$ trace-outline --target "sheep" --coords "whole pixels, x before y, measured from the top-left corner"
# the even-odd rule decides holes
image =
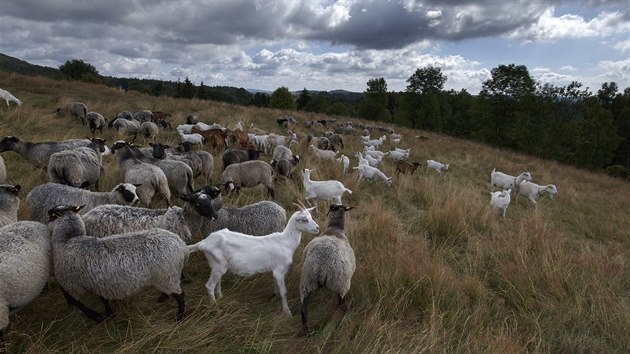
[[[91,143],[85,147],[80,147],[70,150],[66,150],[51,154],[47,170],[49,181],[55,183],[60,183],[79,188],[87,188],[93,184],[98,191],[102,162],[102,153],[105,152],[105,139],[95,138],[90,138]]]
[[[428,173],[429,169],[433,169],[435,170],[437,175],[441,175],[442,169],[447,170],[448,170],[450,165],[448,163],[444,164],[443,164],[434,160],[427,160],[427,171]]]
[[[133,119],[139,122],[139,123],[148,122],[152,122],[156,119],[155,118],[153,114],[150,110],[143,110],[135,112],[132,115]]]
[[[272,160],[270,164],[275,172],[277,176],[288,177],[292,177],[294,171],[298,164],[300,159],[299,155],[294,155],[290,158],[282,158],[276,161]]]
[[[396,163],[396,176],[398,177],[400,173],[407,174],[409,171],[412,175],[418,167],[421,166],[421,163],[415,162],[410,163],[402,160],[397,160]]]
[[[338,158],[335,160],[342,163],[343,170],[343,174],[346,175],[349,168],[349,166],[350,162],[348,157],[343,154]]]
[[[99,323],[114,314],[108,300],[128,298],[147,286],[153,286],[163,293],[159,300],[165,300],[169,294],[175,298],[178,307],[177,320],[183,319],[185,314],[184,296],[181,286],[180,279],[184,265],[188,258],[189,252],[185,244],[178,235],[166,230],[157,228],[130,233],[118,234],[103,238],[86,235],[85,226],[79,214],[82,206],[58,206],[48,212],[50,220],[49,226],[51,239],[54,275],[68,303],[82,310],[86,316]],[[99,296],[105,310],[104,316],[80,303],[79,298],[87,293],[93,293]]]
[[[526,180],[520,181],[518,192],[521,196],[526,196],[532,205],[536,206],[538,197],[543,194],[548,194],[551,200],[558,193],[557,188],[554,184],[542,185],[542,186],[532,182]]]
[[[179,196],[185,195],[187,192],[191,192],[195,189],[192,169],[184,162],[172,160],[163,160],[157,159],[152,156],[147,156],[140,151],[135,145],[127,145],[131,150],[131,152],[138,160],[155,166],[164,172],[169,187]]]
[[[131,142],[135,141],[140,131],[140,122],[135,120],[130,120],[119,118],[117,118],[113,123],[112,127],[116,129],[119,137],[125,138],[132,137]]]
[[[167,178],[164,172],[156,166],[143,162],[136,158],[128,144],[123,141],[117,141],[111,148],[112,153],[116,155],[118,161],[120,174],[122,180],[129,183],[134,183],[139,185],[138,192],[138,196],[145,206],[150,207],[153,196],[158,192],[165,198],[167,207],[170,206],[170,199],[171,195]]]
[[[339,306],[344,310],[348,310],[349,302],[346,296],[351,286],[351,280],[356,268],[356,261],[354,252],[344,231],[345,221],[345,213],[354,208],[341,205],[331,205],[328,214],[328,228],[319,236],[314,238],[308,243],[303,252],[303,261],[300,282],[301,315],[304,334],[310,334],[311,330],[308,324],[308,306],[311,293],[316,289],[324,286],[337,293]]]
[[[324,150],[319,149],[316,147],[312,145],[311,144],[308,148],[320,159],[327,160],[334,160],[336,156],[338,153],[338,151]]]
[[[88,126],[92,134],[92,137],[95,137],[95,131],[98,129],[102,136],[102,130],[106,123],[106,119],[100,113],[94,112],[89,112],[86,114],[86,118],[88,125]]]
[[[139,131],[140,134],[143,138],[145,142],[146,143],[150,141],[154,143],[156,140],[157,135],[159,131],[158,127],[155,123],[147,121],[140,124]]]
[[[8,326],[10,313],[15,310],[28,304],[38,296],[46,285],[51,272],[51,246],[48,228],[41,223],[30,221],[20,221],[0,228],[0,351],[2,351],[2,341],[4,329]]]
[[[521,181],[531,181],[532,179],[530,172],[526,171],[515,177],[495,170],[497,168],[493,168],[491,175],[491,191],[494,191],[495,187],[503,189],[514,189],[518,191]]]
[[[185,162],[167,159],[157,159],[151,156],[148,156],[143,153],[135,146],[129,145],[132,153],[138,160],[155,166],[162,170],[167,178],[168,186],[179,196],[185,195],[188,192],[192,192],[194,189],[194,181],[192,169]]]
[[[30,215],[29,219],[44,223],[48,223],[47,211],[56,206],[66,204],[73,204],[84,205],[84,210],[88,211],[102,204],[136,205],[139,201],[139,197],[137,193],[138,185],[127,183],[122,183],[117,185],[109,192],[94,192],[60,184],[54,183],[46,183],[35,187],[28,194],[26,199]]]
[[[290,148],[287,147],[282,145],[277,145],[274,149],[272,153],[272,160],[279,161],[277,160],[284,159],[291,159],[293,155],[293,153]]]
[[[361,182],[363,178],[371,179],[378,178],[384,181],[384,182],[389,188],[392,183],[392,177],[388,177],[381,171],[378,168],[367,165],[361,165],[352,168],[359,171],[358,177],[358,181]]]
[[[306,137],[307,145],[310,146],[314,146],[321,150],[330,150],[335,151],[334,147],[328,138],[324,137],[314,137],[313,135],[309,134]]]
[[[7,107],[10,107],[10,102],[13,102],[17,104],[18,106],[22,104],[22,101],[17,98],[9,92],[5,90],[1,89],[0,90],[0,98],[5,100]]]
[[[272,183],[272,167],[266,162],[258,160],[247,161],[230,165],[225,169],[222,175],[222,182],[227,190],[235,190],[239,191],[241,187],[253,187],[262,184],[266,186],[268,195],[270,195],[272,199],[275,199],[275,194]]]
[[[154,144],[150,144],[152,148],[152,157],[159,159],[163,159],[168,158],[186,163],[191,168],[194,178],[201,176],[205,178],[205,183],[209,183],[211,180],[214,167],[214,158],[209,152],[201,150],[192,150],[192,144],[188,142],[180,143],[182,151],[175,149],[171,149],[169,146],[158,143]],[[172,150],[167,154],[166,149]]]
[[[502,215],[505,219],[506,211],[511,201],[510,192],[511,194],[511,189],[506,189],[508,190],[492,192],[490,194],[491,196],[490,205],[494,208],[502,210]]]
[[[284,230],[287,217],[285,209],[276,203],[269,201],[263,201],[237,208],[226,207],[217,203],[222,200],[220,196],[212,200],[217,210],[217,219],[211,222],[205,219],[201,229],[202,234],[206,235],[225,228],[231,231],[252,235],[261,236]]]
[[[68,140],[57,142],[45,142],[35,143],[24,141],[14,136],[8,136],[0,140],[0,152],[11,150],[16,152],[23,158],[32,164],[37,168],[46,169],[49,161],[50,156],[54,153],[61,151],[89,145],[91,141],[87,139],[82,139]]]
[[[222,158],[224,171],[230,165],[242,162],[249,161],[258,160],[260,155],[259,150],[254,148],[252,144],[247,150],[239,149],[226,149],[223,154]]]
[[[0,183],[2,183],[6,180],[7,174],[5,163],[3,158],[0,155]]]
[[[64,105],[56,109],[56,113],[59,115],[70,113],[73,117],[80,118],[82,125],[86,125],[86,118],[88,110],[86,105],[81,102],[72,102]]]
[[[246,276],[266,272],[272,272],[275,281],[276,293],[280,295],[283,311],[286,315],[291,316],[286,296],[285,277],[293,261],[293,255],[301,240],[302,232],[313,234],[319,233],[319,226],[313,219],[310,212],[313,208],[309,209],[300,206],[301,210],[294,213],[289,219],[283,231],[263,236],[253,236],[224,229],[211,233],[203,240],[188,247],[191,252],[201,250],[204,254],[212,271],[205,286],[212,303],[216,302],[215,291],[218,297],[222,297],[220,281],[223,275],[228,272],[242,276]]]
[[[303,184],[306,194],[305,200],[311,206],[310,199],[323,200],[329,201],[333,200],[335,204],[342,205],[341,198],[344,192],[352,193],[352,191],[344,186],[341,182],[335,180],[319,181],[311,181],[310,176],[311,170],[307,169],[303,169],[302,173],[303,179]]]
[[[199,122],[199,118],[196,115],[190,114],[188,115],[187,115],[185,120],[186,124],[193,125]]]
[[[182,132],[178,130],[181,140],[181,142],[188,142],[194,145],[199,145],[203,146],[205,139],[202,135],[198,133],[188,134]]]
[[[345,148],[344,146],[343,139],[342,135],[333,133],[333,134],[328,135],[327,138],[332,146],[333,146],[333,151],[335,146],[340,146],[341,148]]]
[[[174,207],[167,209],[149,209],[111,204],[98,206],[84,214],[82,217],[85,224],[87,234],[97,237],[103,237],[115,234],[144,230],[152,228],[161,228],[177,234],[185,242],[190,242],[197,231],[201,226],[205,217],[212,221],[218,217],[211,200],[221,193],[216,187],[207,190],[210,194],[206,194],[206,190],[200,190],[180,198],[185,202],[183,207]]]
[[[0,184],[0,227],[13,223],[18,222],[18,212],[20,201],[19,196],[19,192],[21,189],[21,185]]]

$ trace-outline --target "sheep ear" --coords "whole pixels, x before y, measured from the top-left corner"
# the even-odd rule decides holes
[[[20,191],[21,187],[21,185],[17,184],[19,185],[16,185],[9,189],[10,192],[16,194]]]
[[[84,205],[76,206],[73,207],[74,211],[77,213],[78,213],[85,207],[85,203]]]
[[[136,187],[139,187],[143,185],[141,184],[132,184]]]

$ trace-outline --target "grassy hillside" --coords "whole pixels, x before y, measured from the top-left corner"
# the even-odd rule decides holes
[[[346,231],[356,253],[357,267],[350,292],[352,306],[345,315],[335,311],[333,294],[324,289],[315,292],[310,305],[311,326],[317,331],[307,339],[300,335],[299,273],[303,246],[314,237],[305,234],[286,280],[292,317],[282,316],[279,298],[273,297],[273,281],[269,273],[248,278],[226,275],[222,281],[224,297],[210,305],[204,286],[210,272],[202,254],[193,254],[185,268],[194,281],[184,285],[188,318],[175,324],[175,302],[156,303],[158,293],[152,288],[132,298],[113,302],[116,316],[102,324],[94,324],[79,312],[68,307],[54,280],[42,295],[12,318],[5,335],[9,352],[179,352],[332,352],[336,353],[409,352],[626,352],[630,346],[630,183],[504,150],[424,132],[396,128],[404,136],[400,147],[411,147],[411,160],[424,162],[428,158],[451,163],[452,168],[439,177],[422,169],[412,176],[395,177],[391,189],[379,182],[357,184],[356,175],[342,176],[340,168],[316,161],[301,143],[294,151],[304,157],[299,166],[319,169],[312,179],[339,179],[354,193],[344,196],[344,204],[356,207],[347,214]],[[0,106],[0,136],[15,135],[30,142],[85,137],[90,131],[71,117],[55,117],[54,110],[61,103],[78,100],[109,118],[122,110],[153,109],[172,113],[175,125],[191,112],[207,123],[217,122],[229,126],[238,121],[280,133],[274,119],[285,112],[200,101],[153,97],[88,84],[64,82],[0,73],[0,85],[25,102],[20,108]],[[494,168],[512,174],[527,168],[539,184],[555,183],[560,193],[554,200],[543,198],[535,209],[523,198],[514,199],[504,220],[489,208],[489,173]],[[12,152],[3,152],[8,171],[8,183],[23,185],[20,220],[27,217],[24,199],[33,186],[46,182],[46,176]],[[304,197],[300,179],[277,187],[277,201],[291,213],[296,209],[291,202]],[[263,187],[243,190],[240,196],[224,196],[225,205],[245,205],[265,198]],[[111,155],[104,161],[105,175],[101,185],[108,190],[119,181],[118,167]],[[358,137],[348,137],[344,154],[351,156],[362,147]],[[326,223],[326,208],[322,204],[315,216],[322,228]],[[159,139],[175,143],[177,134],[163,130]],[[220,182],[220,156],[216,156],[214,183]],[[386,160],[382,170],[388,175],[395,174],[392,162]],[[99,300],[91,298],[85,302],[102,312]],[[317,117],[291,111],[299,121]],[[104,132],[109,142],[116,140],[113,130]],[[428,142],[413,139],[418,133],[429,137]]]

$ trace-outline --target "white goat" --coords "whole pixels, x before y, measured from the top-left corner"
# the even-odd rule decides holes
[[[553,184],[544,185],[542,186],[532,182],[524,180],[520,182],[518,191],[520,195],[526,196],[529,200],[532,205],[536,206],[538,197],[543,194],[547,193],[551,199],[558,193],[556,186]]]
[[[389,187],[392,183],[392,178],[387,176],[381,171],[378,168],[366,165],[361,165],[352,168],[359,171],[358,179],[359,183],[363,178],[371,179],[378,178],[384,181],[385,184]]]
[[[442,170],[442,169],[447,170],[449,169],[449,165],[448,163],[444,164],[436,161],[434,160],[427,160],[427,171],[428,173],[429,169],[432,169],[436,170],[437,174],[440,175]]]
[[[338,151],[324,150],[319,149],[313,145],[309,145],[308,149],[312,150],[316,157],[323,160],[331,160],[335,159],[336,155],[337,153],[338,155]]]
[[[194,145],[199,145],[203,146],[203,144],[205,139],[202,135],[198,133],[188,134],[182,132],[178,130],[182,142],[189,142]]]
[[[504,219],[505,217],[506,211],[511,201],[511,189],[506,189],[508,190],[492,192],[490,193],[491,197],[490,204],[493,208],[500,209],[502,210],[502,215]]]
[[[0,90],[0,98],[5,100],[8,107],[10,107],[10,102],[14,102],[18,105],[22,105],[22,101],[17,98],[9,92],[5,90],[1,89]]]
[[[336,161],[341,162],[343,167],[343,173],[344,175],[347,174],[350,162],[348,157],[342,154],[339,158],[336,159]]]
[[[400,149],[396,149],[388,152],[388,156],[393,160],[402,160],[408,157],[410,152],[409,149],[405,150]]]
[[[372,158],[378,159],[382,159],[386,154],[386,153],[376,150],[372,147],[371,146],[372,149],[368,148],[370,147],[365,147],[364,150],[364,155],[374,157]]]
[[[341,197],[344,192],[352,193],[352,191],[347,188],[340,182],[335,180],[319,181],[312,181],[310,178],[310,174],[311,170],[307,169],[303,169],[302,173],[303,179],[303,184],[307,195],[305,199],[311,206],[310,199],[316,199],[329,201],[333,200],[335,204],[342,205]]]
[[[275,283],[276,293],[281,297],[283,312],[287,315],[291,315],[286,296],[285,277],[293,261],[293,255],[301,240],[302,231],[312,234],[319,234],[319,226],[313,219],[310,213],[313,208],[307,209],[301,206],[301,210],[296,212],[291,216],[282,232],[277,232],[264,236],[254,236],[223,229],[212,233],[202,241],[187,247],[191,253],[197,250],[203,251],[211,269],[211,274],[205,286],[212,302],[216,302],[215,291],[218,297],[222,297],[221,286],[220,282],[223,275],[228,272],[242,276],[250,276],[258,273],[272,272]]]
[[[373,139],[365,141],[363,141],[363,144],[366,146],[372,146],[376,148],[378,148],[386,139],[385,135],[377,139]]]
[[[518,190],[519,186],[522,181],[531,181],[532,179],[530,172],[526,171],[522,172],[519,176],[513,176],[497,171],[495,167],[491,174],[491,191],[493,191],[495,187],[502,189],[513,189]]]

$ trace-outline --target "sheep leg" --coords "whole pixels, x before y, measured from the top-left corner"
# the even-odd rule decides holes
[[[170,295],[164,292],[163,291],[157,300],[158,303],[161,303],[167,300],[169,296]]]
[[[172,293],[171,296],[176,300],[178,309],[177,317],[177,321],[181,321],[185,316],[185,307],[184,296],[184,292],[182,291],[183,292],[179,294],[175,293]]]
[[[348,297],[347,295],[342,297],[342,296],[338,294],[338,307],[341,311],[346,312],[349,308],[349,304]]]
[[[284,279],[286,273],[286,269],[284,272],[280,271],[275,271],[273,272],[273,276],[276,282],[281,298],[282,303],[283,311],[287,316],[291,316],[291,311],[290,311],[286,297],[286,293],[287,291],[285,286]]]
[[[275,193],[273,188],[268,186],[267,187],[268,196],[270,195],[273,200],[275,200]]]
[[[108,299],[104,298],[105,297],[99,296],[100,300],[104,306],[105,310],[105,316],[108,317],[109,317],[114,314],[114,312]]]
[[[303,331],[306,336],[310,335],[313,331],[312,330],[308,324],[308,309],[310,294],[310,292],[306,294],[302,300],[301,313]]]
[[[211,302],[216,302],[215,291],[216,289],[218,297],[222,297],[222,295],[220,286],[220,282],[222,277],[226,271],[221,269],[217,266],[211,268],[212,269],[210,277],[205,286],[207,290],[208,294],[211,299]]]
[[[61,292],[62,291],[67,302],[71,305],[79,309],[89,318],[93,320],[98,323],[104,322],[105,318],[101,314],[89,308],[83,304],[78,300],[71,296],[65,289],[61,288]]]

